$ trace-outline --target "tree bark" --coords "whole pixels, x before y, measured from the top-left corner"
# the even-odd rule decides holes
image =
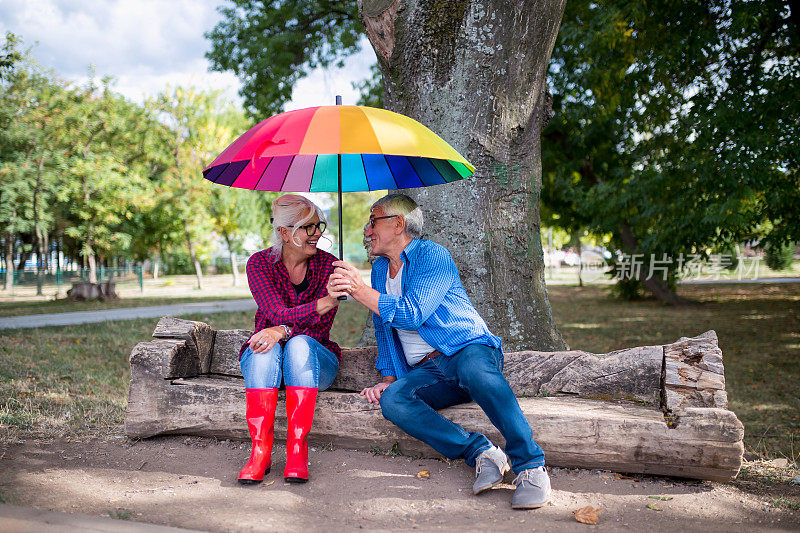
[[[359,0],[359,11],[379,60],[385,88],[385,107],[416,119],[432,129],[476,166],[476,176],[450,184],[406,191],[420,203],[426,216],[426,236],[450,249],[471,300],[509,351],[523,349],[564,350],[565,344],[553,321],[545,284],[540,228],[539,195],[541,184],[540,133],[550,115],[550,104],[546,96],[546,69],[564,9],[565,0],[544,0],[513,3],[496,1],[481,3],[474,1],[448,2]]]
[[[201,266],[197,258],[187,221],[184,218],[183,222],[184,230],[188,249],[194,266],[199,290],[203,290],[202,275],[202,271]]]

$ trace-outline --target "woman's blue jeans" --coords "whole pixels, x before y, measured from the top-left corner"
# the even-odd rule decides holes
[[[464,458],[468,466],[474,466],[478,455],[493,445],[482,433],[468,432],[462,427],[439,414],[437,410],[457,404],[475,401],[506,440],[505,450],[515,473],[545,464],[543,449],[533,440],[533,433],[510,386],[502,373],[503,354],[501,349],[473,343],[449,357],[442,355],[417,365],[406,375],[393,383],[382,392],[380,403],[384,417],[412,436],[426,443],[448,458]]]
[[[279,342],[268,352],[256,354],[248,346],[241,356],[240,365],[246,389],[271,388],[279,388],[282,378],[286,386],[312,387],[324,390],[331,386],[338,371],[339,361],[335,354],[312,337],[305,335],[299,335],[289,339],[282,347]]]

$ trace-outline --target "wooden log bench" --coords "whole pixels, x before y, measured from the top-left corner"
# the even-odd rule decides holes
[[[668,345],[636,347],[600,355],[578,351],[550,352],[523,351],[506,354],[504,372],[534,430],[534,437],[543,448],[550,466],[594,468],[722,481],[733,479],[740,469],[743,453],[743,426],[727,404],[722,357],[714,331],[691,338],[682,338]],[[125,425],[126,434],[134,439],[173,434],[249,440],[244,415],[244,385],[238,362],[238,349],[252,332],[245,330],[214,330],[204,323],[166,317],[160,320],[150,341],[138,343],[130,355],[131,379]],[[403,454],[440,457],[433,449],[402,432],[382,417],[379,407],[368,403],[356,392],[380,380],[374,365],[376,347],[345,348],[339,373],[330,390],[320,392],[310,442],[368,451],[376,447],[387,450],[397,445]],[[499,446],[505,441],[474,403],[445,408],[441,413],[470,430],[483,432]],[[286,433],[285,403],[279,399],[276,421],[276,440]]]

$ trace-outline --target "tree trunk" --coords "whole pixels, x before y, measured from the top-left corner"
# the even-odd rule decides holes
[[[637,278],[651,294],[661,301],[671,305],[678,305],[687,304],[688,300],[678,296],[665,282],[655,277],[650,277],[648,272],[642,270],[637,270]],[[620,227],[620,238],[623,244],[628,250],[632,255],[638,247],[638,241],[633,233],[632,229],[627,223],[623,222]]]
[[[197,258],[194,247],[189,230],[188,224],[184,218],[183,223],[185,235],[188,248],[195,270],[198,286],[198,290],[203,290],[202,277],[202,271],[201,266]]]
[[[13,288],[14,264],[13,259],[15,234],[11,232],[6,232],[5,236],[4,251],[5,269],[4,286],[4,290],[9,291]]]
[[[579,266],[578,277],[579,287],[583,287],[582,274],[583,269],[582,254],[582,245],[580,240],[581,234],[580,230],[574,234],[573,238],[576,244],[577,249],[577,253],[579,260]]]
[[[41,173],[43,168],[44,158],[39,159],[36,183],[33,192],[33,212],[34,224],[35,248],[37,256],[36,267],[36,295],[43,295],[42,285],[43,249],[43,241],[38,207],[41,184]]]
[[[91,252],[87,257],[89,269],[89,282],[94,284],[98,283],[97,273],[97,269],[96,256]]]
[[[450,184],[408,191],[421,205],[426,217],[426,236],[450,249],[472,302],[509,351],[522,349],[559,350],[566,346],[554,324],[546,291],[540,230],[539,193],[541,185],[540,133],[551,113],[544,77],[565,4],[565,0],[510,2],[432,2],[414,1],[360,0],[360,14],[380,63],[385,89],[385,107],[419,120],[446,140],[476,166],[476,176]]]
[[[235,252],[233,251],[231,239],[227,233],[222,237],[224,237],[228,248],[229,254],[229,259],[231,264],[233,279],[233,286],[236,287],[240,286],[240,278],[237,264],[237,260]]]
[[[156,256],[153,260],[153,279],[156,280],[158,279],[159,271],[159,266],[160,262],[158,256]]]

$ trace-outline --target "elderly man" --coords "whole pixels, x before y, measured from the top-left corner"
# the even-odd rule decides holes
[[[383,376],[382,382],[361,391],[368,401],[380,404],[384,417],[412,436],[426,443],[448,458],[463,458],[468,465],[476,467],[475,495],[499,484],[510,465],[516,475],[512,507],[523,509],[537,508],[547,503],[551,482],[544,466],[544,452],[533,439],[532,430],[502,372],[503,362],[501,339],[492,334],[469,300],[454,262],[447,250],[434,242],[419,238],[424,223],[421,209],[410,197],[392,193],[372,205],[366,236],[371,239],[372,253],[377,257],[372,270],[372,289],[363,282],[357,269],[343,261],[335,262],[336,270],[329,280],[335,290],[345,290],[373,312],[378,350],[376,366]],[[470,432],[441,415],[437,410],[469,401],[476,401],[506,440],[505,453],[481,433]]]

